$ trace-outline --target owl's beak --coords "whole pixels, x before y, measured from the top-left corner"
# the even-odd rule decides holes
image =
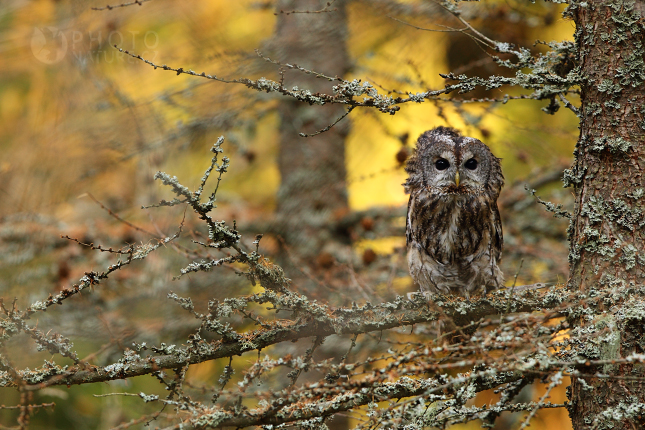
[[[454,179],[456,186],[459,186],[460,180],[460,176],[458,170],[455,174],[455,178]]]

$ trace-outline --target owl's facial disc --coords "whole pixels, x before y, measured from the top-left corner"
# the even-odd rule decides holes
[[[457,163],[453,148],[445,149],[437,154],[428,158],[428,172],[429,176],[427,182],[431,188],[440,189],[444,192],[454,192],[459,182],[459,177],[457,171]]]
[[[461,154],[460,165],[458,169],[462,185],[469,187],[479,187],[483,186],[482,180],[480,172],[482,164],[478,158],[471,151],[467,150]]]

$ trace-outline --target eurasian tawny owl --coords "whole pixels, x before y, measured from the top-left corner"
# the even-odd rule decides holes
[[[407,214],[406,231],[409,270],[413,279],[423,291],[464,296],[485,293],[503,286],[503,274],[498,265],[501,257],[503,238],[497,200],[504,182],[499,159],[495,157],[487,146],[478,139],[462,136],[454,130],[446,127],[438,127],[422,134],[418,139],[415,153],[408,160],[405,169],[409,176],[404,184],[406,192],[410,194]]]

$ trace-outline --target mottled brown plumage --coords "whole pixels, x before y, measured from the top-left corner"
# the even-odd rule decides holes
[[[462,136],[453,129],[439,127],[422,134],[418,139],[415,153],[408,161],[405,169],[409,176],[404,185],[406,192],[410,194],[406,226],[408,261],[411,276],[423,291],[446,294],[455,294],[466,297],[496,289],[503,285],[503,275],[498,266],[501,255],[503,240],[501,222],[497,206],[497,202],[504,180],[499,159],[494,156],[486,145],[477,139]]]

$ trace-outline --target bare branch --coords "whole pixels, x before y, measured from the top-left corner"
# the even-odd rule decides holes
[[[103,7],[93,7],[90,9],[98,11],[105,10],[111,10],[116,8],[129,7],[127,6],[137,5],[141,6],[142,4],[152,0],[134,0],[136,1],[125,3],[123,3],[115,5],[107,5]]]

